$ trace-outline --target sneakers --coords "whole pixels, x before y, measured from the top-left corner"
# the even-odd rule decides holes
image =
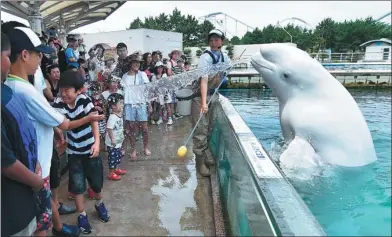
[[[159,117],[159,120],[155,123],[158,125],[163,123],[162,117]]]
[[[87,216],[80,214],[78,217],[78,226],[80,230],[83,234],[90,234],[92,231],[91,225],[89,223]]]
[[[155,120],[151,119],[153,120],[150,121],[152,125],[155,125],[156,124]]]
[[[110,218],[110,215],[109,215],[107,210],[104,204],[105,203],[102,203],[98,206],[94,205],[96,210],[98,213],[100,220],[104,223],[108,222]]]
[[[182,116],[178,113],[176,113],[172,116],[176,118],[174,119],[179,119],[184,117]]]
[[[170,116],[167,122],[167,125],[172,125],[173,123],[173,121],[171,117]]]
[[[76,212],[76,207],[72,206],[68,206],[60,202],[59,201],[60,207],[59,206],[58,211],[60,215],[64,215],[71,214]]]
[[[118,175],[125,175],[127,173],[126,170],[120,169],[115,169],[114,173]]]
[[[54,228],[52,228],[52,232],[54,236],[79,236],[81,231],[80,230],[78,226],[69,225],[65,224],[63,224],[63,226],[61,230],[59,231]]]
[[[121,180],[121,177],[117,174],[114,172],[108,176],[108,179],[111,180],[116,181]]]

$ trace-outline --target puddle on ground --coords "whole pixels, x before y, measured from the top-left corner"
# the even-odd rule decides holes
[[[187,165],[185,170],[179,169],[179,167],[168,167],[170,173],[163,179],[159,179],[155,185],[151,189],[153,194],[159,196],[160,200],[158,204],[159,209],[158,216],[161,222],[161,227],[167,230],[170,236],[202,236],[204,235],[201,224],[198,220],[198,212],[194,196],[197,185],[196,171],[194,170],[194,165]],[[180,171],[185,174],[180,175]]]

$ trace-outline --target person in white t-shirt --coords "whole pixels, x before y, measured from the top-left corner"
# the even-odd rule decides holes
[[[121,163],[122,155],[122,149],[124,138],[123,116],[124,98],[121,94],[117,93],[112,93],[108,98],[108,106],[112,109],[108,119],[107,126],[107,131],[105,140],[105,144],[107,147],[108,154],[108,158],[109,174],[108,179],[116,181],[121,179],[120,175],[125,175],[127,171],[117,167]]]
[[[139,126],[142,130],[143,136],[144,151],[145,155],[149,156],[152,154],[148,148],[148,113],[152,113],[152,108],[150,103],[140,102],[139,94],[135,86],[138,85],[148,84],[150,82],[145,72],[139,71],[140,64],[143,60],[139,56],[135,55],[131,55],[126,58],[129,63],[129,69],[128,73],[124,74],[122,78],[122,85],[124,89],[124,117],[126,121],[127,132],[130,139],[132,150],[131,155],[131,159],[134,160],[136,159],[136,149],[135,145],[136,141],[136,136]]]

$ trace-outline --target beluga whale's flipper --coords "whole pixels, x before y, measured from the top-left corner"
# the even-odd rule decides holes
[[[290,142],[288,146],[280,156],[279,161],[281,168],[289,169],[294,168],[310,168],[322,165],[320,157],[309,142],[298,136],[294,136],[296,137]]]

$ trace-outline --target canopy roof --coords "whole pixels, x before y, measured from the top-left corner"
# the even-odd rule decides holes
[[[384,38],[380,38],[382,39],[372,40],[368,41],[360,45],[360,47],[366,46],[372,43],[379,42],[385,43],[391,45],[392,43],[392,41],[388,39]]]
[[[1,11],[3,11],[28,20],[30,16],[37,14],[38,10],[43,18],[44,26],[46,28],[52,26],[56,27],[60,25],[61,17],[64,24],[66,32],[69,32],[80,27],[105,19],[125,3],[127,1],[1,1]]]

